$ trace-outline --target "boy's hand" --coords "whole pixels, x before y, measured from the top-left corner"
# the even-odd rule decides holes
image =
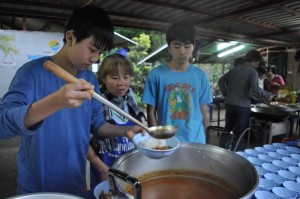
[[[63,86],[55,93],[57,100],[57,102],[61,104],[62,108],[72,108],[79,107],[84,101],[85,100],[91,100],[92,96],[87,90],[93,90],[94,88],[95,87],[91,84],[82,79],[81,78],[79,83],[70,83]]]

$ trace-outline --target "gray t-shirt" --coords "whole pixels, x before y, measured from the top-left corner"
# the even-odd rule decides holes
[[[243,65],[240,65],[233,68],[227,73],[222,76],[218,81],[219,87],[221,92],[225,98],[225,104],[238,106],[243,107],[251,107],[251,96],[255,95],[263,99],[267,99],[271,94],[258,87],[258,75],[256,70],[250,66],[246,64]]]

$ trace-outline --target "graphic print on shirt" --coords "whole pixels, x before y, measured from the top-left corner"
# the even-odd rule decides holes
[[[194,92],[195,89],[190,85],[186,83],[180,83],[176,82],[178,83],[168,85],[165,89],[166,92],[170,92],[169,98],[168,101],[169,110],[168,110],[170,114],[172,125],[174,122],[174,120],[184,120],[186,124],[188,124],[190,116],[191,109],[191,105],[190,102],[191,96],[190,94]]]

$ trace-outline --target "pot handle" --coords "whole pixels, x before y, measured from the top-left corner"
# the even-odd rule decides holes
[[[112,193],[114,195],[119,193],[119,190],[117,186],[115,181],[115,177],[116,177],[130,184],[134,187],[134,199],[141,199],[141,195],[142,189],[141,185],[137,178],[133,177],[126,173],[122,171],[116,169],[110,168],[108,171],[108,178],[110,190]]]

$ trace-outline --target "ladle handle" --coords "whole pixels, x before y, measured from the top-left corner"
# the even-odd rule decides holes
[[[63,69],[51,61],[50,62],[49,60],[44,63],[44,67],[49,70],[54,74],[59,77],[65,81],[69,83],[79,83],[79,79],[72,75],[68,72]],[[93,94],[95,92],[92,90],[88,90],[89,93]]]
[[[112,103],[103,97],[92,90],[88,90],[88,92],[92,94],[93,98],[101,102],[110,108],[114,110],[143,128],[149,132],[150,130],[142,123],[135,118],[130,115]],[[44,63],[44,67],[49,70],[54,74],[59,77],[65,81],[69,83],[76,83],[80,81],[74,76],[69,73],[54,63],[48,60]]]

